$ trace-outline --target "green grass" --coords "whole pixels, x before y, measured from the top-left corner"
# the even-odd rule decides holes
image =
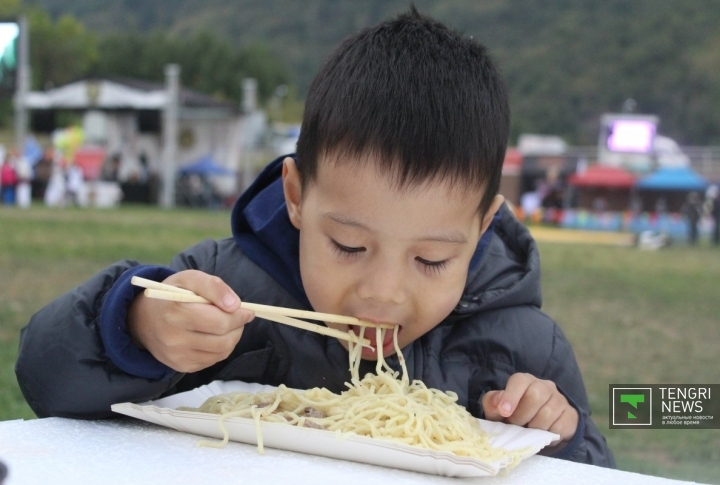
[[[608,384],[696,383],[701,384],[720,384],[718,349],[720,342],[720,249],[703,245],[697,248],[679,246],[657,251],[642,251],[632,248],[542,243],[540,247],[543,275],[544,310],[558,322],[572,343],[583,373],[596,423],[608,440],[621,469],[666,477],[720,484],[720,430],[628,430],[608,428],[609,401]]]
[[[39,206],[24,210],[0,206],[0,317],[0,420],[35,417],[20,393],[14,372],[19,332],[33,314],[43,305],[72,288],[109,264],[122,259],[133,259],[145,263],[168,264],[175,253],[206,238],[217,238],[230,235],[229,212],[178,210],[166,211],[145,207],[125,207],[115,210],[49,209]]]
[[[720,430],[608,430],[608,384],[681,383],[720,383],[718,349],[720,342],[720,250],[704,246],[693,248],[678,246],[655,252],[645,252],[632,248],[575,244],[542,243],[544,310],[559,323],[571,341],[584,375],[595,421],[609,441],[621,469],[672,478],[720,484]],[[17,354],[18,333],[37,309],[114,261],[127,258],[149,263],[167,264],[177,252],[205,238],[230,235],[229,211],[167,211],[143,207],[125,207],[115,210],[48,209],[37,205],[26,211],[0,207],[0,420],[33,417],[17,386],[13,369]]]

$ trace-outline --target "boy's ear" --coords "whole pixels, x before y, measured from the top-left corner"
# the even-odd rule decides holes
[[[489,226],[492,221],[494,214],[499,210],[505,199],[503,195],[497,194],[494,198],[487,212],[483,215],[483,219],[481,222],[481,230],[480,234],[481,236],[485,233]]]
[[[284,196],[288,212],[289,218],[294,227],[299,230],[301,225],[301,215],[302,185],[300,175],[294,159],[290,157],[286,157],[283,161],[282,175]]]

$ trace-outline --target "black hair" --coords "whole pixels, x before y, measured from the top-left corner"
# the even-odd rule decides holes
[[[390,174],[397,187],[404,188],[419,185],[427,181],[446,180],[460,187],[486,189],[478,210],[484,215],[499,189],[502,168],[508,137],[510,117],[507,91],[498,71],[484,47],[476,41],[450,29],[441,23],[421,14],[411,4],[410,11],[350,36],[330,55],[310,85],[296,154],[304,188],[316,178],[319,157],[332,156],[335,163],[362,163],[372,156],[381,172]]]

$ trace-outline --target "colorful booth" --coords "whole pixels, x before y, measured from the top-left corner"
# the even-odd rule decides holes
[[[663,212],[680,212],[689,192],[695,191],[703,195],[710,182],[689,167],[664,167],[657,170],[637,182],[636,186],[644,211]]]
[[[600,209],[597,202],[602,201],[602,209],[609,211],[623,211],[629,209],[631,192],[636,182],[636,177],[630,172],[618,167],[599,165],[593,165],[583,172],[570,175],[568,179],[568,184],[575,191],[576,207],[587,209]]]

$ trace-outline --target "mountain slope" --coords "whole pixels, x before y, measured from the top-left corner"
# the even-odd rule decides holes
[[[686,144],[720,143],[720,111],[711,107],[720,105],[720,30],[720,4],[713,0],[663,0],[594,0],[583,2],[516,0],[463,0],[443,1],[417,0],[418,9],[480,40],[490,48],[504,72],[512,94],[514,134],[525,132],[560,133],[574,143],[595,143],[600,113],[619,110],[625,98],[635,98],[639,111],[661,115],[661,131]],[[89,28],[100,33],[121,30],[149,31],[160,28],[182,35],[208,27],[240,45],[261,41],[281,56],[291,69],[302,93],[331,49],[345,36],[408,8],[409,2],[394,0],[366,0],[359,2],[332,0],[311,0],[304,2],[285,0],[150,0],[35,0],[31,3],[41,6],[56,16],[66,13],[76,16]]]

